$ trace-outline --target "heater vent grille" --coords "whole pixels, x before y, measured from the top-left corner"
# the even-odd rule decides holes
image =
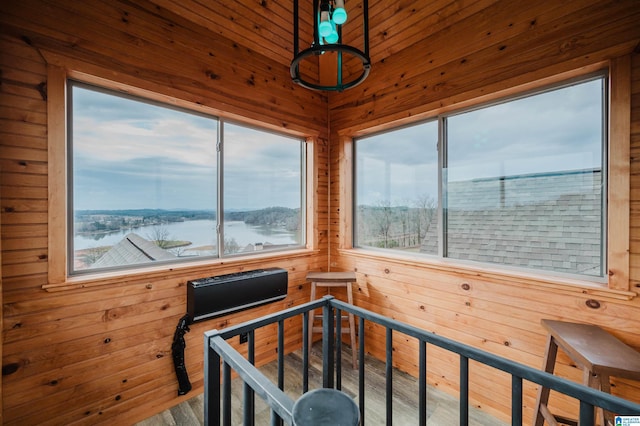
[[[287,296],[288,282],[288,274],[285,269],[277,268],[267,268],[204,278],[187,282],[187,311],[192,321],[199,321],[283,299]]]

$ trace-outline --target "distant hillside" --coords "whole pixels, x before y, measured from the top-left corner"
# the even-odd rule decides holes
[[[176,221],[206,219],[215,219],[216,215],[215,211],[209,210],[176,210],[154,209],[123,209],[119,210],[77,210],[75,213],[76,218],[80,218],[88,216],[128,216],[141,217],[145,219],[156,218],[161,218],[169,222]]]
[[[175,222],[181,222],[195,220],[216,220],[216,212],[209,210],[175,210],[153,209],[122,209],[118,210],[79,210],[75,212],[76,233],[92,233],[136,228],[141,226],[158,225]],[[299,230],[299,209],[292,209],[284,207],[269,207],[264,209],[249,211],[225,211],[225,221],[241,221],[253,226],[264,226],[281,227],[291,231]]]
[[[288,230],[297,230],[299,226],[299,209],[294,209],[283,207],[269,207],[267,208],[258,210],[242,212],[225,212],[225,219],[231,221],[242,221],[249,225],[260,226],[280,226],[284,227]]]

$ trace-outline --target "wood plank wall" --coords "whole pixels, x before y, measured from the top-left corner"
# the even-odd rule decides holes
[[[452,27],[423,40],[380,63],[375,63],[368,80],[360,86],[329,99],[331,132],[330,245],[330,265],[334,270],[357,270],[358,283],[355,300],[358,305],[536,368],[541,368],[546,335],[540,324],[542,317],[597,324],[640,351],[640,296],[626,300],[606,291],[595,295],[585,288],[555,285],[553,280],[531,280],[478,268],[458,269],[432,263],[391,257],[351,249],[350,200],[343,189],[351,187],[351,137],[433,116],[440,111],[494,98],[496,93],[564,73],[577,74],[581,68],[612,59],[621,63],[631,63],[631,85],[630,224],[627,235],[630,242],[630,290],[637,293],[640,280],[640,164],[637,159],[640,148],[640,7],[638,2],[563,2],[543,1],[529,4],[529,8],[513,8],[511,2],[501,1]],[[471,388],[472,403],[507,421],[510,415],[510,377],[471,363]],[[428,353],[429,382],[454,394],[458,391],[458,358],[441,350],[430,349]],[[394,362],[401,368],[416,375],[417,343],[397,335],[394,340]],[[613,393],[640,402],[640,383],[614,378]],[[384,358],[384,332],[370,326],[367,351]],[[581,373],[567,357],[561,354],[557,374],[582,382]],[[532,419],[537,387],[525,382],[524,419]],[[570,401],[552,398],[550,405],[556,412],[574,416],[578,406]]]
[[[449,27],[377,64],[366,83],[350,91],[326,96],[292,87],[285,67],[249,52],[145,1],[118,1],[26,0],[0,3],[0,153],[3,338],[2,416],[5,424],[129,424],[179,402],[169,354],[175,322],[185,311],[185,282],[194,277],[276,265],[289,270],[291,298],[260,310],[263,314],[307,299],[302,283],[307,269],[358,270],[357,304],[534,366],[540,367],[545,336],[538,323],[542,316],[597,323],[640,350],[639,299],[625,300],[603,294],[595,296],[503,276],[454,271],[377,256],[361,255],[347,249],[350,204],[344,205],[344,192],[349,189],[343,138],[416,117],[425,117],[444,107],[630,53],[639,41],[638,3],[632,0],[604,2],[594,0],[570,2],[540,1],[515,10],[508,1],[482,2],[490,7],[464,16],[465,26]],[[296,256],[221,265],[127,279],[124,283],[46,293],[49,249],[48,244],[47,65],[77,70],[248,119],[320,138],[314,149],[313,191],[315,251]],[[640,61],[635,53],[632,58],[631,198],[631,284],[640,283],[639,168],[637,151],[640,147]],[[474,403],[502,418],[509,416],[509,379],[472,365],[472,395]],[[202,388],[201,335],[204,329],[235,324],[255,314],[250,311],[195,326],[187,336],[187,363],[196,392]],[[430,382],[453,393],[457,388],[456,358],[438,351],[429,352]],[[396,361],[399,367],[415,373],[413,343],[396,340]],[[616,379],[614,392],[639,401],[639,384]],[[274,357],[273,334],[259,336],[265,349],[258,359],[259,363]],[[564,356],[559,374],[578,380],[577,370]],[[526,416],[531,414],[535,388],[525,386]],[[555,402],[563,413],[573,412],[570,402]],[[598,300],[599,309],[588,308],[585,301]],[[369,351],[381,356],[375,338]],[[332,131],[328,145],[326,130],[330,120]],[[288,349],[300,343],[290,341]]]
[[[307,301],[309,294],[303,280],[308,270],[326,269],[328,248],[328,195],[327,97],[301,89],[294,89],[285,67],[252,53],[145,2],[89,1],[30,1],[1,3],[0,10],[0,154],[3,327],[2,332],[2,423],[7,425],[48,424],[131,424],[202,392],[203,380],[202,334],[206,329],[221,328]],[[316,138],[309,184],[314,228],[309,233],[315,241],[313,248],[294,255],[265,256],[247,261],[234,261],[138,276],[128,275],[124,281],[94,282],[94,287],[47,292],[41,288],[48,284],[48,189],[47,68],[51,64],[175,98],[178,104],[195,104],[229,113],[234,117]],[[186,283],[189,279],[264,267],[282,267],[289,271],[289,296],[284,301],[194,325],[187,335],[187,367],[195,390],[178,399],[170,347],[177,321],[186,311]],[[276,357],[274,330],[258,335],[256,361],[261,364]],[[290,321],[286,326],[287,351],[298,347],[302,343],[291,337],[300,325]],[[53,193],[61,193],[65,188],[53,188]]]

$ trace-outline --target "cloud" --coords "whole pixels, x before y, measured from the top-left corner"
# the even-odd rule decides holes
[[[199,209],[216,209],[218,119],[117,96],[111,96],[74,86],[73,140],[74,176],[74,209],[176,208]],[[276,205],[299,207],[301,194],[301,140],[237,125],[225,123],[224,136],[226,208],[262,208]]]
[[[442,171],[450,181],[461,181],[479,178],[594,168],[600,168],[602,164],[602,151],[603,117],[602,108],[603,80],[597,79],[532,96],[444,116],[447,138],[447,169]],[[438,122],[433,121],[357,140],[356,147],[358,204],[374,204],[384,199],[398,205],[402,200],[416,197],[421,192],[437,199],[437,156]]]
[[[560,89],[541,94],[456,115],[447,118],[448,152],[449,177],[454,180],[463,180],[473,178],[579,169],[600,167],[602,160],[602,115],[601,106],[602,84],[601,79]]]
[[[301,174],[302,170],[301,157],[302,140],[292,138],[225,123],[223,151],[224,155],[224,177],[225,193],[224,202],[226,207],[254,209],[270,206],[280,206],[294,208],[300,207],[301,193]]]

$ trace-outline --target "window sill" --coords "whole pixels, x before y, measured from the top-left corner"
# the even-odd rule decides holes
[[[466,264],[449,259],[436,259],[404,253],[400,254],[357,248],[359,249],[339,249],[341,255],[377,261],[393,262],[399,265],[416,267],[449,273],[455,273],[498,282],[512,283],[517,282],[522,285],[545,289],[547,291],[567,294],[582,294],[605,299],[620,300],[631,300],[637,296],[636,292],[612,289],[608,288],[605,283],[599,283],[590,281],[516,270],[502,269],[495,267]]]
[[[49,292],[94,288],[117,284],[138,283],[148,280],[151,287],[153,280],[174,277],[183,277],[187,279],[194,279],[206,276],[216,275],[219,269],[225,267],[225,273],[232,272],[237,272],[265,267],[265,261],[269,263],[306,257],[317,254],[318,250],[304,249],[283,251],[240,257],[198,261],[181,264],[165,264],[160,266],[142,267],[133,270],[108,272],[68,277],[65,282],[42,285],[43,289]],[[228,271],[229,267],[233,270]]]

